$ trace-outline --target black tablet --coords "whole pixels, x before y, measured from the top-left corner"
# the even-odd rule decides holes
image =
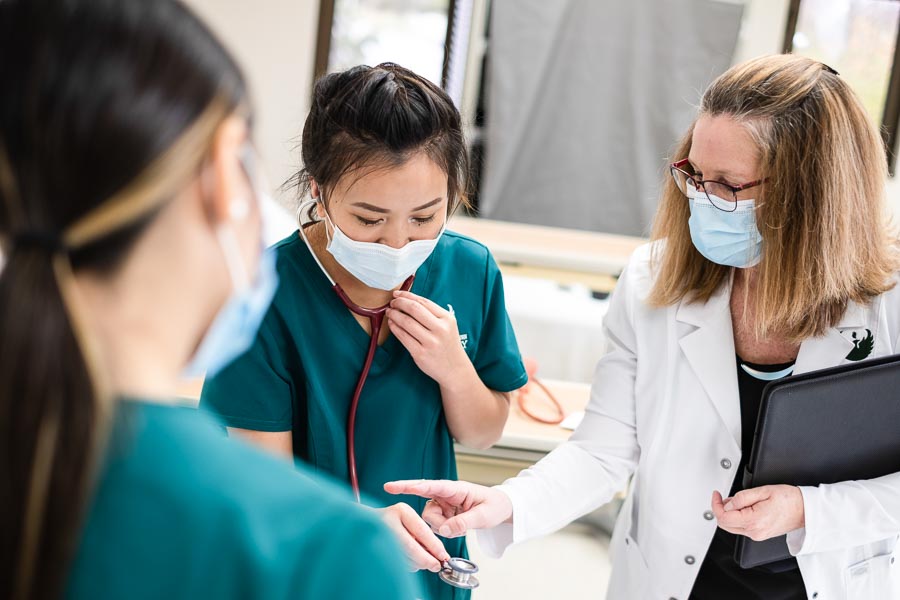
[[[853,363],[785,378],[768,384],[764,390],[750,457],[743,479],[744,489],[777,484],[812,486],[850,480],[872,479],[900,471],[900,354],[887,357]],[[734,558],[742,568],[749,568],[790,558],[785,535],[758,543],[739,535]]]

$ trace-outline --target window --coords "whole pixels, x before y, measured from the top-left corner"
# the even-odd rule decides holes
[[[375,65],[387,61],[398,63],[442,86],[461,112],[471,152],[473,188],[469,200],[477,203],[477,188],[483,161],[483,65],[485,53],[489,0],[321,0],[315,63],[315,76],[361,64]]]
[[[316,63],[316,76],[362,64],[374,65],[387,61],[397,63],[414,71],[440,85],[445,78],[446,62],[445,50],[450,32],[453,0],[322,0],[320,10],[319,36]]]
[[[803,55],[821,61],[838,71],[857,93],[876,124],[880,125],[889,157],[889,167],[893,175],[896,158],[894,154],[900,110],[900,74],[898,70],[898,32],[900,28],[900,2],[892,0],[791,0],[784,46],[784,51]]]

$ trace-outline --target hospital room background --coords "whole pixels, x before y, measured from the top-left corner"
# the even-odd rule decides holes
[[[478,239],[490,248],[503,270],[507,306],[523,356],[560,407],[536,384],[517,395],[501,442],[485,451],[456,447],[461,480],[497,484],[538,460],[568,436],[586,402],[594,365],[604,350],[602,321],[612,289],[632,250],[647,238],[670,151],[695,114],[701,91],[729,66],[760,55],[789,51],[823,60],[851,83],[882,130],[889,149],[895,149],[900,99],[897,46],[900,3],[881,0],[649,0],[631,2],[553,0],[187,0],[235,52],[249,79],[258,116],[256,140],[273,183],[285,182],[299,167],[299,133],[309,107],[311,87],[317,75],[355,65],[397,62],[444,86],[462,113],[473,162],[475,214],[457,215],[448,227]],[[500,561],[482,555],[476,542],[469,546],[480,569],[477,599],[595,598],[609,576],[608,543],[619,500],[550,536],[512,547]],[[292,189],[279,189],[270,209],[276,229],[266,234],[276,241],[295,228],[296,197]],[[900,182],[892,176],[887,183],[890,208],[900,218]]]
[[[266,242],[273,243],[296,230],[298,203],[296,189],[284,184],[300,169],[300,136],[310,105],[313,83],[323,74],[360,64],[399,63],[443,87],[462,114],[472,166],[471,210],[457,211],[447,227],[486,244],[502,269],[506,305],[531,382],[513,395],[509,419],[499,442],[487,450],[455,447],[460,480],[496,485],[532,465],[568,438],[584,413],[595,365],[607,347],[602,326],[611,293],[632,252],[646,241],[674,147],[695,116],[702,91],[731,66],[757,56],[786,52],[805,55],[832,66],[856,90],[882,134],[889,158],[888,201],[896,222],[900,222],[900,179],[895,178],[900,96],[900,1],[881,0],[183,0],[202,17],[235,55],[248,80],[255,112],[254,137],[274,195],[265,205]],[[609,546],[611,532],[625,489],[617,499],[556,533],[513,546],[501,559],[488,558],[470,533],[469,556],[479,567],[476,599],[598,598],[610,577]],[[180,394],[196,404],[202,382],[188,380]]]
[[[593,368],[604,347],[601,325],[609,294],[631,251],[647,236],[669,152],[693,117],[702,90],[731,65],[753,57],[790,50],[831,64],[853,85],[895,149],[899,104],[896,48],[900,3],[871,0],[648,0],[633,2],[566,0],[234,0],[188,0],[236,53],[251,83],[258,114],[257,141],[273,182],[285,181],[299,166],[298,140],[288,134],[300,131],[309,105],[311,87],[317,75],[357,64],[397,62],[444,86],[463,115],[475,171],[477,216],[457,216],[449,227],[486,243],[502,266],[508,310],[524,357],[561,405],[567,419],[559,426],[534,419],[554,420],[558,410],[542,389],[531,386],[517,398],[501,442],[486,452],[457,447],[460,478],[487,484],[499,483],[537,460],[567,437],[586,401]],[[469,546],[480,569],[479,598],[595,598],[609,576],[608,539],[618,506],[615,502],[558,533],[511,548],[501,561],[480,555],[477,542]],[[294,227],[295,199],[291,191],[276,192],[279,229],[268,234],[275,241]],[[892,177],[887,183],[891,207],[900,217],[900,181]],[[522,577],[521,573],[544,573],[549,577]]]

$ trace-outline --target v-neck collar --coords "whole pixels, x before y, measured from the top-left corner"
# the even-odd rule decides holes
[[[315,292],[320,302],[333,314],[335,326],[340,328],[344,339],[349,340],[359,349],[360,361],[364,360],[370,341],[370,337],[335,292],[328,276],[323,270],[306,241],[302,232],[297,232],[297,245],[309,285]],[[376,347],[371,374],[384,370],[403,347],[399,341],[393,334],[389,334],[384,343]],[[439,245],[416,272],[411,292],[426,297],[432,262],[439,249]]]

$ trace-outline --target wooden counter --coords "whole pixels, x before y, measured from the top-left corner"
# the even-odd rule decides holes
[[[516,398],[513,398],[509,417],[500,441],[491,448],[484,450],[472,449],[456,444],[457,463],[460,479],[488,485],[496,485],[533,464],[570,437],[572,431],[556,425],[545,424],[535,421],[522,412]],[[586,384],[548,380],[542,380],[560,402],[566,415],[584,410],[590,395],[590,386]],[[533,399],[529,398],[529,410],[539,414],[546,414],[552,410],[540,410],[544,407],[538,403],[544,396],[540,394]]]
[[[552,227],[515,223],[470,217],[454,216],[448,224],[449,229],[478,240],[488,247],[498,262],[553,270],[617,276],[624,268],[635,249],[648,240],[642,238]]]

